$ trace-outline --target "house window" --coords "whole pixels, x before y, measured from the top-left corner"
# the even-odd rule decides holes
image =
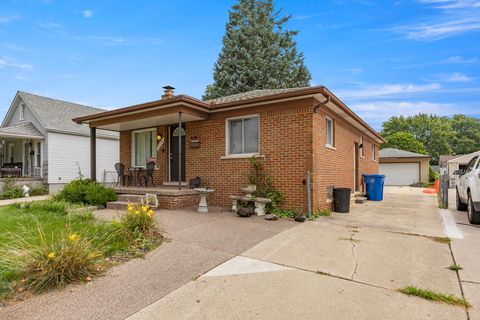
[[[21,121],[25,120],[25,104],[21,104],[20,107],[20,119]]]
[[[132,162],[134,167],[145,167],[147,162],[147,158],[156,158],[156,129],[155,128],[151,129],[132,131]]]
[[[36,165],[37,167],[41,167],[41,142],[37,142],[36,145]]]
[[[326,117],[326,146],[330,147],[334,147],[334,123],[332,118]]]
[[[242,155],[259,154],[259,116],[250,116],[247,117],[231,119],[227,119],[227,151],[228,155]]]
[[[364,158],[364,144],[363,137],[360,137],[360,142],[359,146],[360,152],[360,157],[363,158]]]
[[[376,159],[376,147],[373,143],[372,145],[372,160],[375,161]]]

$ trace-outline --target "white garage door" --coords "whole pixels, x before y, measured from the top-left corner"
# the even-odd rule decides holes
[[[380,163],[380,174],[385,174],[385,185],[410,185],[419,182],[419,163]]]

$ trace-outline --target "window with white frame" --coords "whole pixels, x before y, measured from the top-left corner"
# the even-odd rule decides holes
[[[334,147],[334,123],[332,118],[326,117],[326,146],[330,147]]]
[[[375,162],[376,158],[376,148],[375,144],[372,144],[372,160],[374,160]]]
[[[249,116],[247,117],[227,119],[227,155],[238,155],[259,154],[259,116]]]
[[[360,152],[360,157],[364,158],[364,142],[363,137],[360,137],[360,142],[359,146]]]
[[[36,165],[37,167],[41,167],[41,142],[37,142],[36,145]]]
[[[151,129],[139,130],[132,132],[132,163],[134,167],[145,167],[148,159],[151,158],[156,158],[156,129],[155,128]]]
[[[26,108],[25,104],[22,103],[20,106],[20,119],[21,121],[25,120],[25,108]]]

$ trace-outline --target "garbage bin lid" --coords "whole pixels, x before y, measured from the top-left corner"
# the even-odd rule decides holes
[[[376,177],[380,178],[384,178],[386,176],[382,174],[363,174],[364,177],[373,177],[377,178]]]
[[[345,191],[351,191],[351,188],[335,188],[332,190]]]

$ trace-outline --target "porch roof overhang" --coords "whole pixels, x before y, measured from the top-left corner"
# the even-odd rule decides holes
[[[32,123],[28,122],[29,123],[25,123],[13,126],[0,128],[0,138],[25,139],[32,139],[41,140],[45,139],[45,138]]]
[[[95,128],[114,131],[124,131],[177,123],[178,121],[178,114],[182,113],[183,122],[206,120],[208,117],[208,104],[187,96],[179,96],[172,98],[159,100],[133,106],[73,119],[77,123],[84,123]]]

